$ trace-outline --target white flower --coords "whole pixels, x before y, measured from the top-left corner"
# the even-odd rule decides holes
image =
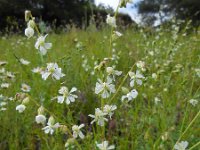
[[[22,58],[19,60],[21,64],[25,65],[29,65],[30,63],[30,62]]]
[[[113,31],[112,37],[114,41],[115,40],[122,36],[123,36],[123,34],[117,31]]]
[[[108,67],[107,66],[106,71],[108,74],[108,79],[106,80],[112,80],[112,78],[115,82],[115,76],[120,76],[122,73],[122,71],[114,70],[113,67]]]
[[[0,61],[0,66],[4,66],[5,65],[9,63],[6,61]],[[6,68],[1,68],[4,69]]]
[[[195,106],[199,103],[198,102],[196,99],[193,99],[189,100],[189,103],[194,106]]]
[[[5,108],[7,104],[8,103],[3,101],[1,102],[0,103],[0,111],[6,111],[8,109],[6,108]]]
[[[200,68],[196,68],[198,69],[195,69],[195,71],[198,77],[200,77]]]
[[[20,113],[22,113],[26,108],[26,106],[22,104],[21,104],[17,106],[16,105],[16,110]]]
[[[142,85],[142,80],[140,79],[144,79],[144,76],[138,71],[135,72],[137,73],[131,72],[129,72],[129,75],[131,79],[130,78],[131,82],[130,80],[130,86],[133,87],[135,83],[135,81],[138,85]]]
[[[1,68],[0,71],[1,74],[5,73],[5,68]]]
[[[104,98],[108,98],[109,97],[111,93],[115,93],[116,89],[115,91],[115,86],[112,84],[110,83],[113,81],[109,80],[107,82],[103,82],[99,79],[97,80],[100,81],[96,83],[95,92],[95,94],[101,94],[101,97]]]
[[[136,64],[136,66],[140,69],[142,70],[140,71],[146,71],[145,64],[145,62],[143,61],[138,61]]]
[[[123,34],[117,31],[114,31],[114,34],[119,37],[123,36]]]
[[[157,75],[158,74],[154,73],[152,74],[152,78],[156,80],[157,79]]]
[[[9,97],[8,100],[13,101],[15,99],[13,97]]]
[[[157,106],[158,102],[162,101],[159,99],[161,98],[156,97],[155,96],[154,101]]]
[[[37,68],[33,68],[32,71],[34,73],[42,74],[41,73],[43,72],[43,68],[39,67],[35,67]]]
[[[41,124],[39,123],[44,124],[46,123],[46,117],[43,115],[38,115],[35,117],[35,122],[36,120],[37,124]]]
[[[182,141],[180,142],[176,144],[175,143],[174,149],[179,150],[186,150],[187,147],[189,143],[186,141]]]
[[[150,56],[154,56],[154,51],[150,51],[148,52]]]
[[[58,99],[58,103],[63,103],[66,99],[66,104],[70,104],[70,102],[74,102],[77,97],[78,99],[78,96],[73,94],[72,93],[78,90],[74,87],[69,91],[67,87],[64,86],[60,88],[59,93],[60,94],[62,94],[62,96],[58,96],[57,99]]]
[[[124,94],[121,99],[122,103],[125,99],[128,99],[128,102],[134,99],[138,96],[138,92],[134,89],[132,90],[125,95]]]
[[[27,27],[25,30],[25,35],[29,38],[31,38],[34,34],[34,29],[31,27]]]
[[[117,106],[115,105],[105,105],[103,109],[103,112],[109,115],[109,116],[111,120],[112,115],[114,114],[113,111],[117,109]]]
[[[6,72],[6,75],[7,77],[12,79],[16,77],[15,76],[12,72]]]
[[[21,90],[24,92],[30,92],[31,88],[30,86],[24,83],[21,85]]]
[[[0,96],[0,100],[1,100],[5,99],[5,95],[4,97],[1,93]]]
[[[45,81],[49,76],[49,75],[53,75],[51,76],[57,80],[60,80],[61,77],[66,76],[60,71],[63,69],[59,68],[58,67],[57,63],[49,63],[48,62],[46,71],[42,72],[41,75],[42,73],[42,77]]]
[[[0,102],[0,105],[1,107],[7,105],[7,102]]]
[[[87,116],[93,117],[91,118],[95,118],[94,119],[91,123],[92,124],[95,122],[97,122],[98,125],[103,126],[104,126],[104,122],[109,120],[103,117],[108,114],[106,114],[106,113],[102,111],[98,108],[96,108],[95,111],[95,115],[91,115],[91,114]]]
[[[85,137],[80,129],[84,127],[86,125],[82,124],[80,126],[76,125],[73,125],[72,127],[73,133],[73,137],[76,138],[79,136],[81,139],[85,139],[83,138]]]
[[[35,48],[39,50],[42,55],[45,55],[46,54],[48,49],[51,49],[52,45],[52,43],[45,43],[45,40],[48,34],[44,35],[46,36],[40,36],[37,40],[35,44]]]
[[[2,83],[1,86],[1,88],[9,88],[10,84],[8,83]]]
[[[116,22],[116,18],[115,17],[111,17],[110,14],[108,14],[106,19],[106,23],[115,28],[117,27]]]
[[[60,127],[59,123],[55,123],[55,121],[53,117],[51,116],[48,120],[47,126],[41,129],[44,130],[45,133],[48,134],[50,133],[52,135],[54,133],[55,129],[59,128]]]
[[[108,142],[109,141],[103,141],[102,143],[98,144],[99,143],[96,144],[99,149],[102,150],[108,150],[115,149],[115,146],[114,145],[110,145],[109,147]]]
[[[2,107],[1,109],[0,107],[0,111],[6,111],[8,109],[4,107]]]

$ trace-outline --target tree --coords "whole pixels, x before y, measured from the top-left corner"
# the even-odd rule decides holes
[[[191,19],[195,25],[199,24],[200,16],[200,1],[198,0],[144,0],[146,1],[142,1],[137,4],[138,9],[139,13],[144,17],[142,17],[144,21],[146,20],[147,22],[146,22],[148,25],[148,20],[151,22],[159,19],[161,23],[165,21],[168,18],[172,16],[176,17],[178,19]],[[153,18],[151,19],[147,19],[149,18]]]
[[[25,25],[24,20],[24,11],[28,9],[29,10],[31,10],[34,15],[38,18],[42,17],[43,20],[50,23],[54,21],[55,20],[57,20],[57,25],[59,25],[62,23],[67,23],[71,21],[77,24],[81,24],[84,16],[84,14],[91,14],[91,6],[95,8],[94,1],[95,0],[0,0],[0,28],[1,30],[10,24],[8,21],[12,22],[16,22],[20,25]]]
[[[25,28],[26,24],[24,20],[24,11],[29,9],[32,13],[35,18],[36,16],[36,22],[41,19],[47,24],[52,24],[56,26],[56,27],[61,26],[72,23],[80,27],[84,26],[85,28],[89,25],[91,20],[97,24],[97,26],[101,24],[101,22],[105,21],[106,15],[109,13],[113,14],[113,10],[102,7],[98,7],[94,4],[94,0],[0,0],[0,31],[1,31],[6,28],[12,28],[12,31],[16,32],[17,31],[24,31],[21,29]],[[130,18],[126,15],[121,15],[124,24],[127,24],[131,22]],[[45,24],[40,23],[43,25]],[[92,20],[91,18],[92,15]]]

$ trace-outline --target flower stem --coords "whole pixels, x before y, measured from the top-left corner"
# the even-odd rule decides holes
[[[112,57],[112,48],[113,36],[112,36],[114,29],[114,27],[111,27],[110,38],[110,42],[109,47],[110,57]],[[115,12],[114,17],[116,20],[120,6],[121,2],[119,1],[117,8]]]
[[[181,134],[176,143],[177,144],[185,134],[196,120],[199,116],[200,114],[200,109],[199,111],[189,124],[182,134]],[[174,150],[174,148],[172,149]]]
[[[200,145],[200,141],[198,142],[189,149],[190,150],[194,149],[195,148],[199,145]]]
[[[32,13],[30,16],[33,21],[34,21],[34,25],[36,25],[34,27],[38,35],[39,36],[40,36],[40,32],[38,28],[36,22],[35,24],[34,17],[33,18]]]
[[[121,88],[125,82],[128,77],[130,71],[132,71],[135,65],[135,63],[131,68],[123,79],[118,88],[113,96],[110,100],[110,104],[112,102],[119,92]]]
[[[43,106],[44,110],[45,111],[55,118],[56,120],[60,120],[58,117],[53,114],[53,113]],[[64,125],[66,126],[66,131],[67,129],[68,134],[72,137],[73,137],[73,135],[65,123],[62,124]],[[35,105],[39,106],[38,107],[42,106],[36,101],[37,100],[31,99],[30,100],[35,103]],[[82,149],[80,145],[75,138],[75,142],[78,147],[78,149],[82,150],[80,149]],[[61,120],[61,122],[62,122],[62,121]]]

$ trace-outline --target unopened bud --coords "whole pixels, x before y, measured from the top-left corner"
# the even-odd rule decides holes
[[[65,144],[65,146],[66,148],[73,144],[74,144],[75,140],[74,138],[69,138]]]
[[[53,116],[51,116],[48,121],[52,126],[55,122],[55,120]]]
[[[15,100],[19,100],[20,101],[24,99],[27,95],[24,93],[17,93],[15,96]]]
[[[24,105],[29,103],[30,100],[29,97],[27,97],[23,99],[22,104],[24,104]]]
[[[29,20],[28,25],[28,27],[30,27],[34,29],[35,25],[35,21],[33,20]]]
[[[44,107],[42,106],[41,105],[38,109],[38,115],[40,115],[44,114],[45,110],[44,112]]]
[[[128,88],[124,87],[121,88],[121,89],[123,93],[124,94],[130,93],[129,92]]]
[[[31,16],[31,11],[30,10],[26,10],[25,13],[25,21],[28,22]]]
[[[162,140],[165,141],[169,138],[169,136],[168,132],[165,132],[161,137]]]
[[[67,126],[63,125],[60,125],[60,128],[59,128],[62,133],[67,133],[68,129]]]
[[[100,64],[94,67],[94,69],[100,71],[100,70],[104,70],[107,64],[111,59],[109,58],[104,58],[104,60],[100,62]]]

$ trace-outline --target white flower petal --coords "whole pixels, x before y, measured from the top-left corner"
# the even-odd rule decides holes
[[[52,43],[45,43],[44,45],[45,49],[51,49],[52,47]]]
[[[59,96],[57,97],[58,103],[63,103],[65,98],[63,97],[65,96]]]

